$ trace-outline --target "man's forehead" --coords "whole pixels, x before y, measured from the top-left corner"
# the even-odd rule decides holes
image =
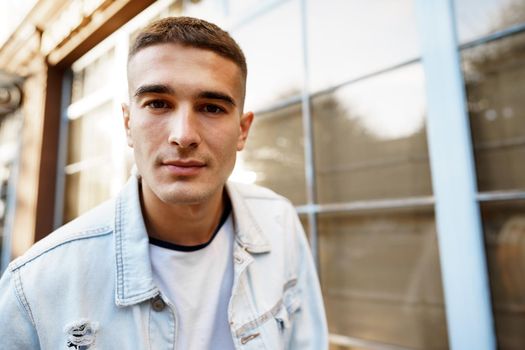
[[[158,43],[140,49],[132,56],[128,60],[128,74],[130,68],[138,65],[143,67],[144,61],[153,62],[161,62],[166,61],[176,63],[190,62],[213,63],[227,67],[229,66],[231,70],[236,70],[242,76],[244,75],[240,66],[235,62],[229,58],[222,55],[210,49],[176,43]]]
[[[184,85],[188,88],[196,88],[201,90],[224,91],[237,99],[244,100],[245,81],[239,66],[234,62],[210,50],[170,43],[156,44],[137,51],[134,56],[129,59],[127,70],[129,94],[133,96],[136,90],[145,85],[163,85],[177,92],[177,85]],[[242,105],[241,101],[237,101],[237,105]]]

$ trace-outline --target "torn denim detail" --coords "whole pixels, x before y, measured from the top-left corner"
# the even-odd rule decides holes
[[[91,322],[87,319],[82,319],[71,323],[65,326],[64,330],[68,335],[67,343],[67,347],[79,350],[94,350],[94,348],[90,346],[94,345],[96,333],[98,329],[98,322]]]

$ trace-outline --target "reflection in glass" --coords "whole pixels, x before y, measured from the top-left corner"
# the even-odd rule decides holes
[[[107,156],[111,154],[111,145],[116,133],[120,133],[123,135],[124,131],[119,119],[113,115],[112,103],[106,103],[93,110],[81,117],[70,121],[69,125],[68,146],[68,155],[67,164],[75,163],[80,161],[102,156]]]
[[[423,75],[420,64],[415,64],[359,82],[313,98],[314,135],[318,198],[321,203],[374,199],[395,198],[428,195],[432,193],[425,128],[425,103]]]
[[[250,133],[245,150],[240,153],[237,166],[233,174],[253,174],[253,176],[245,175],[246,182],[254,182],[260,185],[268,187],[290,199],[295,205],[306,203],[304,164],[304,144],[302,134],[301,106],[297,104],[279,110],[261,115],[256,115]]]
[[[505,350],[516,350],[525,348],[525,335],[523,331],[525,324],[525,201],[517,202],[488,203],[481,206],[484,229],[492,298],[495,321],[498,349]]]
[[[524,97],[525,85],[525,33],[515,37],[501,40],[469,50],[463,51],[463,59],[470,117],[470,121],[476,161],[479,191],[510,190],[520,189],[525,191],[525,101]]]
[[[458,36],[460,44],[477,39],[490,34],[525,22],[525,3],[521,0],[454,0]]]
[[[353,214],[320,214],[319,219],[320,274],[330,331],[335,334],[402,346],[411,349],[447,349],[447,335],[439,259],[434,216],[430,210],[421,209],[418,211],[380,212]]]
[[[301,39],[300,10],[298,0],[293,0],[276,7],[262,17],[258,17],[231,33],[244,52],[248,63],[248,71],[247,92],[245,110],[259,110],[267,107],[276,101],[299,95],[303,84],[302,53]]]
[[[114,49],[110,49],[109,51],[102,55],[84,68],[78,71],[74,72],[73,76],[72,93],[72,103],[76,102],[81,99],[108,85],[108,81],[106,78],[112,76],[112,70],[114,66]]]
[[[107,199],[111,196],[111,179],[114,175],[110,166],[102,166],[100,167],[93,167],[86,171],[79,172],[66,176],[66,191],[63,222],[68,222]]]
[[[308,0],[308,15],[309,57],[311,77],[311,88],[317,91],[330,86],[416,58],[420,55],[417,34],[416,19],[414,11],[414,1],[408,0],[378,0],[372,1],[350,0],[330,0],[322,1]]]
[[[73,74],[72,88],[71,97],[71,101],[72,103],[76,102],[83,97],[84,70],[79,70],[81,71],[75,72]]]

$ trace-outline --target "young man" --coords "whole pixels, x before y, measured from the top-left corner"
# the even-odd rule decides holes
[[[128,143],[134,150],[136,171],[117,198],[105,203],[52,233],[11,264],[0,281],[0,349],[218,349],[302,349],[321,350],[327,348],[327,331],[321,294],[313,263],[301,225],[290,202],[266,189],[226,182],[235,164],[236,152],[244,148],[254,113],[243,113],[247,69],[243,53],[230,36],[215,25],[196,19],[181,17],[160,20],[143,29],[131,48],[128,63],[129,104],[122,107]]]

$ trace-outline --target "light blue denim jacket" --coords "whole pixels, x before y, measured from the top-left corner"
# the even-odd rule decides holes
[[[174,305],[162,295],[153,280],[148,251],[148,238],[141,213],[137,179],[133,176],[118,197],[103,204],[64,226],[36,244],[22,256],[12,262],[0,280],[0,349],[10,350],[39,349],[80,349],[85,350],[126,349],[174,349],[178,322]],[[226,187],[232,203],[235,227],[234,266],[234,280],[228,312],[235,349],[285,349],[322,350],[328,348],[327,329],[321,293],[310,252],[300,223],[293,207],[287,200],[266,189],[254,186],[228,183]]]

